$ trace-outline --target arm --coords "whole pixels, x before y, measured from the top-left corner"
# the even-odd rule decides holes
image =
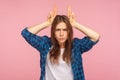
[[[34,34],[36,34],[43,29],[51,25],[55,16],[56,16],[56,7],[54,7],[52,12],[50,12],[47,18],[47,21],[46,21],[42,23],[37,25],[31,26],[27,28],[28,30],[29,31]]]
[[[80,24],[76,22],[72,24],[74,25],[73,26],[80,31],[86,35],[93,41],[95,42],[99,40],[100,35],[95,31],[91,29]]]
[[[70,22],[72,25],[74,27],[89,37],[92,41],[97,42],[95,41],[99,40],[100,35],[95,31],[89,28],[82,25],[75,21],[75,17],[73,12],[71,12],[71,8],[69,6],[68,9],[68,16],[70,20]]]
[[[46,44],[45,41],[51,39],[49,37],[45,36],[40,36],[36,35],[38,32],[47,27],[50,26],[53,20],[55,15],[54,12],[51,12],[48,17],[47,19],[48,20],[40,24],[28,27],[23,29],[21,33],[21,34],[26,41],[32,46],[38,50],[42,50],[44,44]]]
[[[42,23],[37,25],[31,26],[27,28],[28,31],[34,34],[36,34],[43,29],[49,26],[50,24],[46,21]]]

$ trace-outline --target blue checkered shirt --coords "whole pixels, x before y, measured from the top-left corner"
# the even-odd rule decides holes
[[[81,39],[75,38],[73,39],[72,48],[71,63],[72,71],[74,79],[75,80],[85,80],[85,78],[83,68],[82,60],[82,56],[81,56],[83,52],[85,52],[89,50],[94,46],[92,45],[94,45],[99,41],[94,42],[89,39],[88,37],[85,37]],[[41,72],[40,80],[45,80],[45,68],[47,55],[52,45],[51,40],[48,36],[39,36],[35,34],[33,34],[27,30],[27,27],[23,29],[21,33],[22,35],[28,43],[39,51],[40,55],[40,64],[41,70],[40,74]]]

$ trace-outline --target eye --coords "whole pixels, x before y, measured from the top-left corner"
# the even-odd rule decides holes
[[[60,29],[56,29],[55,31],[60,31]]]
[[[67,29],[62,29],[65,31],[67,31]]]

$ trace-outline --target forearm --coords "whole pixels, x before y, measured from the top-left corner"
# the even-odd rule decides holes
[[[89,28],[82,25],[78,23],[76,23],[75,22],[74,27],[86,35],[93,41],[97,41],[99,39],[100,35],[95,31]]]
[[[34,34],[36,34],[43,29],[49,26],[50,25],[47,21],[45,22],[44,22],[40,24],[35,25],[33,26],[27,27],[28,31],[29,31]]]

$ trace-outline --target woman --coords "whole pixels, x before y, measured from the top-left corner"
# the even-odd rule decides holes
[[[40,80],[85,80],[83,68],[82,61],[82,53],[83,53],[89,50],[98,42],[99,38],[99,34],[91,29],[87,27],[80,25],[77,21],[76,23],[75,18],[73,12],[71,12],[71,8],[69,6],[68,11],[68,15],[56,15],[56,10],[54,9],[49,15],[46,22],[34,26],[28,27],[27,27],[22,31],[22,35],[29,44],[35,48],[40,52],[40,61],[41,73]],[[47,27],[50,26],[51,26],[51,35],[50,39],[48,36],[40,36],[36,35],[37,33]],[[73,31],[72,27],[76,28],[84,34],[86,35],[83,39],[73,38]]]

